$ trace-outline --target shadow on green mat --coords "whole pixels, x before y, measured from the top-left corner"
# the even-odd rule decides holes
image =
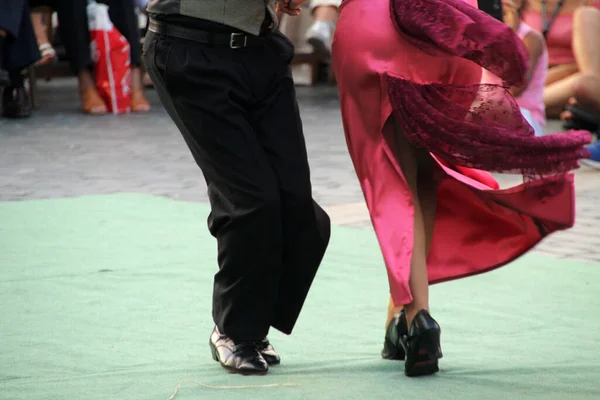
[[[179,382],[184,381],[173,399],[339,399],[362,400],[390,398],[441,399],[600,399],[600,265],[529,255],[502,269],[475,277],[432,287],[432,312],[443,328],[441,372],[432,378],[405,379],[401,363],[379,359],[388,294],[385,272],[374,234],[369,230],[334,228],[331,245],[293,336],[287,337],[273,331],[271,338],[284,360],[264,378],[227,375],[209,356],[207,341],[212,325],[210,316],[212,277],[215,272],[216,244],[205,228],[208,206],[143,195],[122,194],[64,199],[0,203],[0,399],[169,399]]]

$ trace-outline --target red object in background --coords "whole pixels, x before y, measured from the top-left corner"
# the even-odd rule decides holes
[[[107,105],[108,110],[114,114],[126,113],[130,111],[131,95],[130,47],[127,41],[123,36],[114,26],[110,20],[107,6],[91,1],[87,8],[91,41],[91,48],[95,71],[97,89]]]

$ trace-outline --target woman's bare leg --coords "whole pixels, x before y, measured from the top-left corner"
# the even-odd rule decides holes
[[[415,204],[414,241],[413,258],[411,262],[411,290],[415,299],[412,304],[405,307],[401,305],[397,306],[391,298],[388,305],[388,316],[385,324],[386,328],[396,313],[406,307],[407,319],[409,323],[417,312],[422,309],[429,310],[429,280],[427,274],[427,259],[431,247],[437,202],[437,185],[434,179],[435,161],[427,151],[414,148],[400,131],[396,124],[396,139],[397,147],[396,152],[403,172],[411,191]],[[419,294],[415,297],[415,287],[423,296]],[[413,289],[413,280],[416,285]]]
[[[437,203],[437,185],[434,180],[435,161],[426,151],[419,151],[413,148],[416,153],[417,161],[417,193],[421,208],[422,214],[425,239],[425,260],[427,259],[431,246],[433,235]],[[387,327],[395,314],[404,308],[402,305],[396,306],[390,296],[388,307],[388,314],[385,327]],[[410,146],[402,135],[404,141]],[[411,265],[411,276],[412,274],[412,263]]]
[[[386,327],[393,316],[398,310],[404,308],[409,326],[417,312],[423,309],[429,310],[429,284],[427,268],[427,257],[433,232],[433,226],[435,218],[436,200],[436,187],[433,177],[435,163],[427,151],[417,149],[412,146],[394,123],[396,145],[394,150],[412,195],[414,207],[414,241],[412,258],[410,264],[410,279],[409,283],[414,301],[409,304],[396,306],[391,299],[388,308],[388,316]]]
[[[419,167],[417,187],[423,215],[425,234],[425,245],[426,259],[429,255],[433,236],[437,205],[437,183],[434,178],[435,169],[438,165],[427,151],[420,151],[418,154]]]
[[[394,303],[392,298],[390,297],[388,305],[388,312],[384,330],[385,329],[387,329],[395,314],[399,311],[403,309],[403,307],[402,306],[396,307]]]

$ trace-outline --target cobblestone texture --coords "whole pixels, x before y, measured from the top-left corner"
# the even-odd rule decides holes
[[[0,201],[11,201],[123,192],[138,192],[159,195],[182,200],[207,202],[205,183],[180,135],[160,105],[154,91],[147,91],[154,110],[146,115],[90,117],[79,113],[75,82],[71,80],[58,80],[48,83],[41,83],[40,107],[32,119],[21,121],[0,120]],[[299,87],[298,92],[311,164],[314,193],[317,200],[329,209],[335,223],[371,229],[368,216],[344,141],[336,89],[332,87],[309,88]],[[577,174],[578,220],[575,229],[554,235],[538,247],[537,251],[556,257],[600,261],[600,172],[582,168]],[[518,182],[515,176],[500,176],[503,187]],[[558,126],[554,124],[549,127],[557,131]]]

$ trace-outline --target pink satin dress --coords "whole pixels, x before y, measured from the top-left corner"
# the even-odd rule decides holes
[[[386,264],[392,298],[397,305],[412,302],[409,280],[413,243],[414,210],[411,193],[397,159],[391,150],[395,127],[387,122],[393,117],[407,138],[414,146],[428,149],[439,164],[440,181],[433,241],[428,260],[429,279],[432,284],[482,273],[509,263],[533,247],[546,235],[574,225],[574,197],[573,176],[567,172],[577,166],[577,159],[588,156],[583,146],[591,140],[589,134],[580,132],[536,138],[505,86],[522,82],[527,68],[524,47],[511,29],[473,8],[477,1],[447,0],[345,0],[341,6],[333,47],[333,67],[339,87],[343,123],[348,147]],[[519,171],[527,177],[527,183],[502,191],[490,173],[482,171]],[[498,78],[496,84],[482,85],[483,67]]]

